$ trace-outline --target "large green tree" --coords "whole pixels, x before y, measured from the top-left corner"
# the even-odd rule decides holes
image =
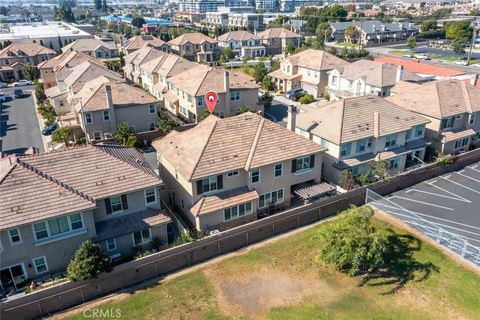
[[[145,19],[142,17],[134,17],[131,22],[132,26],[134,26],[138,28],[141,28],[145,23]]]
[[[173,128],[181,125],[181,123],[170,118],[162,113],[160,113],[159,118],[157,124],[157,129],[162,132],[166,134],[170,132]]]
[[[407,46],[412,52],[415,47],[416,45],[416,37],[414,36],[412,36],[407,39]]]
[[[353,40],[353,42],[356,42],[357,40],[358,35],[358,31],[356,27],[357,26],[351,25],[345,29],[344,35],[345,33],[345,38],[347,38],[351,40]]]
[[[70,280],[74,281],[94,279],[100,274],[106,272],[110,272],[112,269],[112,264],[110,259],[103,252],[99,245],[91,242],[87,240],[88,241],[83,242],[79,249],[75,252],[74,258],[70,262],[67,268],[67,276]]]
[[[117,129],[115,133],[114,132],[114,137],[117,142],[123,145],[128,147],[132,147],[136,144],[137,140],[136,135],[133,129],[129,128],[128,124],[126,122],[122,122],[117,125]]]
[[[71,132],[70,128],[68,127],[62,127],[58,129],[52,134],[52,141],[56,143],[63,143],[65,147],[68,147],[69,143],[69,139]]]
[[[388,235],[384,232],[376,229],[371,222],[374,212],[370,207],[353,207],[341,213],[337,221],[332,224],[328,229],[319,234],[320,242],[324,244],[319,256],[320,260],[328,264],[332,264],[335,269],[353,276],[365,272],[374,272],[384,265],[385,258],[389,251],[389,244]]]
[[[321,24],[320,22],[316,28],[315,33],[320,39],[327,39],[331,36],[332,32],[332,28],[331,28],[329,23],[327,22],[322,22]]]

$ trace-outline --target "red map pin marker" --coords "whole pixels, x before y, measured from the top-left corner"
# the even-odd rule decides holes
[[[210,91],[205,94],[204,99],[209,109],[210,113],[213,113],[213,111],[215,107],[218,100],[218,96],[216,92]]]

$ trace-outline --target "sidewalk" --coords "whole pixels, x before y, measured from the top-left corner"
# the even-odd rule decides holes
[[[41,131],[42,131],[45,126],[44,124],[44,120],[41,116],[38,111],[38,105],[34,90],[30,90],[31,94],[33,98],[34,103],[35,111],[39,125],[40,131],[39,133],[42,138],[43,143],[45,152],[49,152],[53,149],[51,140],[51,136],[52,135],[48,136],[43,135]]]

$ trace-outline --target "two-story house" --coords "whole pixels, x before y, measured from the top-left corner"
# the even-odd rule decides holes
[[[402,172],[407,167],[423,161],[427,142],[424,139],[425,127],[429,120],[416,113],[400,107],[377,96],[363,96],[343,99],[297,115],[289,109],[289,128],[293,129],[299,134],[327,148],[324,160],[324,175],[328,181],[339,184],[342,172],[348,170],[355,176],[364,172],[371,168],[371,162],[383,160],[388,162],[391,173]]]
[[[147,44],[156,49],[167,53],[170,52],[170,45],[164,41],[157,37],[150,35],[137,35],[139,36],[134,36],[129,39],[126,44],[122,47],[122,51],[127,55],[143,47]]]
[[[81,52],[90,56],[100,59],[106,59],[117,58],[119,55],[119,49],[116,45],[114,41],[107,42],[96,38],[90,39],[79,39],[71,43],[66,46],[62,47],[62,52],[73,51]]]
[[[322,159],[325,148],[302,137],[256,114],[247,112],[233,117],[222,119],[211,115],[191,129],[181,132],[172,132],[167,136],[152,143],[157,152],[160,175],[166,184],[171,203],[199,230],[204,231],[215,229],[224,229],[257,219],[257,214],[261,212],[273,212],[290,206],[295,188],[311,183],[319,183],[322,170]]]
[[[125,64],[124,69],[125,78],[132,82],[137,84],[141,84],[142,82],[140,66],[142,64],[150,61],[161,56],[167,55],[166,53],[159,50],[153,47],[149,44],[145,44],[141,49],[136,50],[129,54],[124,57]]]
[[[53,87],[57,85],[57,74],[60,81],[65,78],[68,74],[72,72],[72,68],[84,62],[88,61],[92,63],[96,64],[100,66],[104,66],[103,62],[95,58],[80,52],[74,51],[68,51],[57,56],[51,59],[45,61],[41,63],[37,66],[40,71],[40,75],[42,80],[43,87],[46,89]]]
[[[156,238],[164,244],[168,243],[167,224],[172,220],[160,206],[159,192],[162,182],[150,167],[144,161],[136,149],[110,145],[89,145],[53,152],[20,157],[10,156],[0,160],[1,173],[0,180],[0,246],[1,276],[0,289],[8,293],[26,287],[31,279],[48,278],[59,272],[63,272],[82,242],[90,240],[99,244],[107,255],[113,258],[124,258],[133,256],[136,252],[151,248],[150,242]]]
[[[480,145],[480,89],[464,81],[456,80],[443,80],[441,81],[429,82],[399,93],[387,98],[390,102],[412,111],[429,119],[430,123],[428,124],[425,137],[439,151],[445,154],[453,154],[469,150],[471,144]]]
[[[349,64],[340,65],[328,72],[328,84],[326,89],[330,94],[330,98],[334,100],[347,97],[366,95],[389,96],[391,88],[400,81],[423,81],[423,78],[411,72],[403,70],[402,66],[398,66],[393,64],[383,63],[362,59]]]
[[[279,69],[268,74],[271,78],[277,92],[282,93],[286,93],[287,91],[301,88],[308,93],[315,97],[319,97],[323,94],[328,83],[329,76],[328,71],[349,63],[324,51],[312,49],[308,49],[291,56],[281,61]]]
[[[23,66],[27,64],[35,66],[56,56],[56,52],[37,43],[15,42],[0,50],[0,81],[4,82],[17,81],[24,78],[23,71]]]
[[[190,61],[202,62],[206,63],[213,62],[217,58],[218,54],[218,42],[208,36],[201,33],[186,33],[173,39],[168,42],[171,47],[171,52],[175,54],[179,55]]]
[[[230,48],[233,51],[234,55],[251,57],[257,57],[266,55],[266,48],[261,43],[261,39],[249,32],[245,31],[230,31],[218,37],[219,47],[223,52],[226,48]]]
[[[168,90],[162,94],[164,101],[164,107],[170,112],[184,119],[185,121],[194,123],[200,120],[198,115],[208,108],[204,100],[205,93],[212,91],[217,92],[218,100],[214,112],[222,118],[237,114],[241,106],[250,106],[256,111],[263,112],[263,104],[260,103],[258,96],[259,85],[255,83],[253,78],[241,72],[229,72],[222,68],[214,68],[204,65],[198,65],[198,66],[166,79]]]
[[[78,125],[87,138],[87,141],[108,139],[112,138],[113,133],[117,130],[117,124],[124,122],[136,133],[155,130],[158,117],[158,100],[143,90],[134,86],[130,85],[123,81],[117,81],[101,76],[86,83],[80,91],[72,97],[72,110],[76,119],[78,119]]]
[[[279,28],[270,28],[256,34],[262,40],[262,44],[266,47],[268,55],[273,55],[280,54],[284,53],[286,48],[292,43],[295,47],[295,48],[299,48],[301,44],[301,35],[287,29],[281,27]]]

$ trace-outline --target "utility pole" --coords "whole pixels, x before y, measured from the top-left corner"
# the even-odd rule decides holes
[[[470,47],[467,60],[467,65],[471,64],[470,63],[472,52],[473,48],[475,44],[477,30],[475,20],[473,23],[473,31],[472,38],[470,43]]]

